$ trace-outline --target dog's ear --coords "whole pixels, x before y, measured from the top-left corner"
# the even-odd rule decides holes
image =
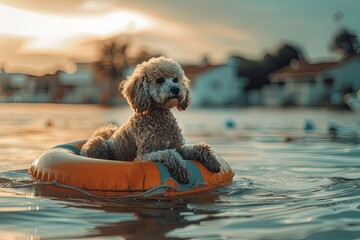
[[[141,75],[136,72],[134,72],[127,80],[123,81],[120,85],[120,90],[123,96],[124,96],[131,107],[135,112],[143,114],[147,112],[149,109],[151,105],[151,99],[147,91],[147,88],[146,75],[144,74]]]
[[[189,90],[190,84],[190,80],[186,77],[184,77],[183,83],[183,87],[185,91],[185,96],[183,100],[175,107],[180,111],[184,111],[185,110],[189,107],[190,103],[190,88]]]

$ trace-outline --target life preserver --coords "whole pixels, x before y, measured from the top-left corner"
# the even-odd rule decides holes
[[[36,158],[29,169],[30,175],[38,182],[55,182],[61,185],[68,186],[86,191],[97,196],[121,196],[125,195],[138,194],[160,186],[172,186],[161,194],[165,196],[173,196],[199,192],[217,188],[229,185],[232,181],[234,174],[229,165],[220,156],[216,155],[221,165],[221,171],[218,173],[213,173],[208,170],[198,161],[186,161],[187,165],[191,172],[190,184],[182,184],[172,178],[166,167],[162,163],[154,162],[114,161],[84,157],[79,155],[81,147],[87,140],[80,140],[57,146],[46,151]]]

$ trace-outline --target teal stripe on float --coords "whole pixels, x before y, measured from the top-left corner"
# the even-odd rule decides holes
[[[74,154],[79,155],[80,155],[80,149],[77,148],[71,145],[65,144],[61,144],[63,145],[59,145],[52,148],[62,148],[72,151]]]
[[[195,164],[191,161],[186,161],[187,168],[190,170],[191,174],[191,178],[189,183],[188,184],[184,184],[180,183],[172,177],[168,170],[163,163],[158,162],[154,162],[157,164],[160,174],[162,184],[165,184],[166,180],[171,179],[177,184],[179,190],[188,190],[192,189],[200,184],[204,183],[204,181],[201,173],[199,169],[196,164]]]

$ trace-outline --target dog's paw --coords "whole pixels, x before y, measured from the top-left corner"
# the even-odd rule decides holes
[[[171,175],[179,182],[183,184],[188,184],[190,181],[191,175],[190,170],[186,167],[185,163],[184,165],[179,165],[175,171],[171,172]]]
[[[216,172],[214,173],[220,172],[220,164],[217,159],[217,158],[211,149],[210,145],[203,142],[200,143],[195,145],[194,148],[196,154],[195,159],[196,159],[202,163],[206,168],[212,172]]]
[[[204,160],[202,162],[205,167],[212,172],[218,173],[219,171],[220,173],[220,164],[217,159],[215,155],[212,153],[208,153],[206,159],[202,159]]]

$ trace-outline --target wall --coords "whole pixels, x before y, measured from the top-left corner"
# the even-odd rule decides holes
[[[204,73],[197,77],[195,83],[191,86],[192,104],[194,106],[216,106],[240,104],[243,103],[243,97],[242,87],[244,83],[244,79],[237,77],[234,67],[228,65],[224,65]]]
[[[329,76],[333,77],[335,81],[334,86],[335,89],[340,90],[345,87],[350,85],[353,86],[354,90],[356,90],[360,89],[360,58],[356,58],[356,59],[349,60],[349,62],[347,62],[331,70],[327,73]]]

